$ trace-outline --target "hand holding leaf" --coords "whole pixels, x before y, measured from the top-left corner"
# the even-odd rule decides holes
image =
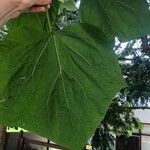
[[[50,8],[51,0],[7,0],[3,1],[5,0],[0,0],[0,27],[4,25],[8,20],[18,17],[21,13],[26,12],[42,12],[46,10],[45,5],[48,5],[48,8]]]

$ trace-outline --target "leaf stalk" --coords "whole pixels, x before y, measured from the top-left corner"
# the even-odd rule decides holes
[[[46,16],[48,24],[49,31],[52,32],[53,28],[52,28],[49,14],[49,9],[47,4],[46,6]]]

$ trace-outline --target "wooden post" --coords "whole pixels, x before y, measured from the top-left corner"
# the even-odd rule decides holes
[[[0,150],[3,150],[5,144],[6,134],[6,127],[1,127],[0,130]]]

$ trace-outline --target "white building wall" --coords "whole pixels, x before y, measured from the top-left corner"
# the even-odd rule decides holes
[[[150,110],[136,110],[135,113],[135,115],[139,118],[142,123],[150,123]],[[141,142],[142,146],[142,150],[150,150],[150,137],[148,136],[142,136],[142,144]],[[150,134],[150,125],[144,125],[144,127],[142,131],[142,133],[149,134]]]

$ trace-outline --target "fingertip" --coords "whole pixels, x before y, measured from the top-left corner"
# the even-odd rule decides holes
[[[51,5],[49,3],[47,6],[46,4],[46,9],[50,9]]]

